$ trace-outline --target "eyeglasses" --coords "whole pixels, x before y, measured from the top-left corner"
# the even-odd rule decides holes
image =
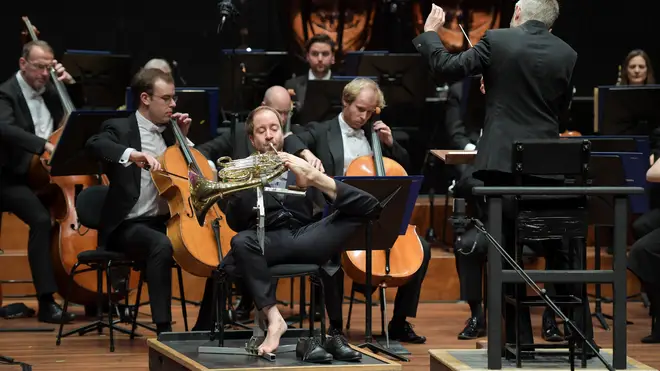
[[[30,66],[36,70],[41,71],[47,70],[50,66],[50,64],[38,64],[34,62],[30,61],[26,61]]]
[[[161,99],[167,104],[168,104],[172,101],[174,101],[176,103],[178,99],[178,96],[174,95],[175,96],[169,96],[167,95],[161,96],[151,95],[153,96]]]

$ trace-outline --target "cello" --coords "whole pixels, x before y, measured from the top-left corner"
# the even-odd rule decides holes
[[[28,175],[29,186],[40,196],[46,197],[51,214],[58,225],[51,237],[51,259],[53,263],[58,292],[62,296],[66,295],[66,289],[69,283],[71,269],[76,264],[78,254],[84,251],[95,250],[97,245],[97,232],[93,230],[81,229],[78,223],[75,203],[77,196],[82,190],[94,185],[107,184],[107,178],[88,175],[80,176],[50,176],[48,162],[50,155],[46,152],[41,156],[35,155],[32,160]],[[95,305],[97,300],[97,278],[95,272],[88,272],[75,275],[69,298],[71,302],[86,305]],[[56,71],[50,66],[49,74],[63,108],[63,115],[62,119],[48,141],[56,147],[68,118],[75,108],[63,82],[58,80]],[[21,33],[25,40],[38,41],[37,35],[38,31],[31,23],[28,17],[21,17],[27,29]]]
[[[171,119],[169,124],[173,131],[176,142],[173,146],[168,147],[159,160],[163,170],[151,173],[153,181],[161,196],[167,200],[171,216],[167,223],[167,235],[172,244],[174,258],[179,266],[188,273],[200,277],[210,277],[222,258],[228,253],[231,247],[230,241],[236,233],[229,228],[225,217],[217,204],[213,205],[206,214],[203,226],[198,221],[192,204],[189,178],[186,175],[192,170],[208,179],[214,177],[214,172],[203,155],[198,151],[188,145],[186,138],[175,121]],[[214,229],[214,224],[219,228],[217,240]],[[220,252],[217,246],[220,242]]]
[[[386,250],[372,250],[372,282],[382,287],[399,287],[405,284],[421,267],[424,257],[423,247],[414,225],[408,225],[405,235],[400,235],[390,249],[388,259]],[[373,128],[374,116],[370,125],[372,127],[371,134],[373,155],[358,157],[351,162],[346,171],[346,176],[407,176],[405,169],[397,162],[382,155],[380,140],[377,133]],[[360,250],[353,250],[342,253],[342,265],[347,275],[358,284],[366,284],[366,251]],[[380,108],[376,108],[376,115],[380,114]],[[389,263],[389,271],[386,271],[386,263]]]

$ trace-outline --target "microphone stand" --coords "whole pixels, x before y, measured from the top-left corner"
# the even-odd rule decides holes
[[[553,301],[549,298],[545,289],[541,289],[525,272],[517,263],[504,249],[486,229],[483,223],[478,218],[469,218],[453,217],[454,220],[463,219],[467,222],[462,222],[458,221],[459,224],[466,225],[472,222],[477,229],[486,236],[489,241],[498,251],[507,263],[511,265],[518,274],[525,282],[531,288],[544,300],[548,308],[552,309],[558,317],[559,317],[569,326],[572,331],[571,336],[578,335],[583,341],[594,353],[603,364],[609,371],[615,371],[614,367],[608,363],[595,347],[591,340],[588,340],[572,320],[567,317]]]

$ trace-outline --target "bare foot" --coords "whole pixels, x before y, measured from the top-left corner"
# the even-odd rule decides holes
[[[285,320],[280,316],[278,320],[273,321],[269,321],[269,323],[266,337],[264,341],[258,348],[258,354],[262,355],[266,353],[274,353],[277,349],[279,345],[279,341],[281,337],[286,331],[288,327]]]

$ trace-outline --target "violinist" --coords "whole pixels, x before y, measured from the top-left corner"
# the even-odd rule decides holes
[[[334,255],[340,253],[344,244],[359,227],[370,218],[378,217],[381,208],[378,200],[370,194],[342,182],[336,181],[324,174],[302,159],[282,151],[283,145],[282,121],[276,110],[267,106],[260,106],[251,112],[247,119],[245,129],[254,148],[261,153],[271,152],[273,146],[289,171],[271,182],[271,187],[282,188],[294,184],[307,190],[305,197],[272,195],[264,196],[265,216],[266,223],[263,254],[257,239],[255,206],[257,199],[256,191],[251,189],[233,193],[221,200],[221,209],[226,216],[229,227],[238,233],[231,239],[231,250],[223,261],[231,275],[242,277],[245,286],[254,299],[256,309],[262,311],[269,324],[266,339],[259,348],[259,353],[274,352],[279,345],[279,339],[288,327],[276,306],[275,285],[268,269],[272,265],[288,263],[310,263],[324,265]],[[323,342],[323,349],[315,349],[313,358],[320,361],[327,359],[329,352],[336,361],[353,361],[361,359],[361,354],[349,347],[345,339],[339,336],[331,336]],[[337,211],[329,216],[319,220],[315,218],[314,209],[331,202]]]
[[[571,79],[578,54],[565,42],[552,34],[550,30],[559,15],[559,3],[555,0],[519,0],[515,5],[510,28],[486,31],[484,37],[470,49],[459,53],[449,53],[436,33],[445,25],[445,11],[434,4],[424,26],[424,32],[413,40],[413,44],[427,61],[433,73],[444,78],[459,79],[472,75],[482,74],[486,93],[486,119],[475,162],[474,177],[484,182],[484,186],[509,186],[514,184],[511,159],[513,142],[518,139],[550,139],[559,138],[559,118],[568,108],[572,96]],[[579,245],[572,261],[568,259],[568,247],[558,241],[542,241],[543,247],[547,254],[547,259],[555,262],[554,269],[580,269],[583,244]],[[583,301],[584,307],[575,311],[575,321],[577,326],[584,329],[587,339],[593,339],[593,328],[587,300],[581,289],[582,285],[557,285],[555,289],[559,295],[574,294]],[[510,214],[511,206],[504,204],[502,246],[513,246],[515,224]],[[520,344],[533,344],[531,321],[528,308],[519,309],[520,323]],[[506,309],[506,344],[515,342],[516,319],[513,310]],[[553,181],[529,176],[524,183],[530,185],[557,185]],[[513,292],[513,285],[505,285],[505,291]],[[593,356],[590,351],[586,349],[587,357]]]
[[[98,232],[100,248],[123,252],[133,259],[145,262],[152,317],[158,333],[171,331],[171,272],[173,264],[173,251],[171,242],[166,233],[166,223],[169,219],[168,203],[158,193],[149,171],[157,171],[162,168],[156,158],[163,154],[167,148],[175,142],[173,131],[169,126],[171,119],[175,119],[183,134],[187,134],[191,120],[187,114],[173,113],[176,104],[175,85],[171,75],[158,69],[143,69],[134,76],[132,90],[138,111],[126,118],[109,120],[103,123],[101,131],[87,140],[86,149],[103,163],[110,182],[108,194],[101,212],[101,225]]]
[[[28,249],[28,259],[38,300],[38,321],[60,324],[63,314],[61,307],[54,301],[53,294],[58,291],[55,280],[54,270],[50,253],[52,222],[49,210],[29,186],[27,179],[31,160],[35,154],[52,153],[54,147],[47,139],[57,128],[63,117],[64,110],[60,103],[54,84],[50,81],[49,68],[54,67],[60,80],[64,82],[71,96],[79,99],[81,95],[80,87],[62,65],[55,60],[53,50],[49,44],[44,41],[31,41],[24,45],[19,62],[19,71],[0,86],[0,137],[2,141],[2,150],[0,154],[0,205],[3,211],[11,212],[29,226]],[[76,316],[71,313],[66,313],[64,323],[72,322]]]
[[[384,107],[385,101],[383,94],[378,85],[371,79],[358,77],[350,82],[344,87],[342,95],[343,110],[336,118],[323,122],[314,122],[306,125],[305,131],[296,134],[300,142],[295,154],[310,151],[320,159],[328,176],[343,176],[351,162],[359,157],[371,154],[371,125],[367,125],[376,107]],[[422,240],[424,259],[421,267],[409,282],[398,288],[393,311],[393,317],[388,326],[390,339],[412,343],[424,343],[427,338],[416,334],[406,319],[416,315],[422,283],[430,260],[430,245]],[[378,131],[378,136],[382,144],[383,156],[391,158],[406,168],[409,163],[409,156],[406,150],[394,140],[391,129],[381,121],[376,121],[373,125],[373,129]],[[326,303],[330,324],[329,333],[342,334],[343,271],[341,269],[333,276],[335,296]],[[331,289],[326,284],[326,291]]]

